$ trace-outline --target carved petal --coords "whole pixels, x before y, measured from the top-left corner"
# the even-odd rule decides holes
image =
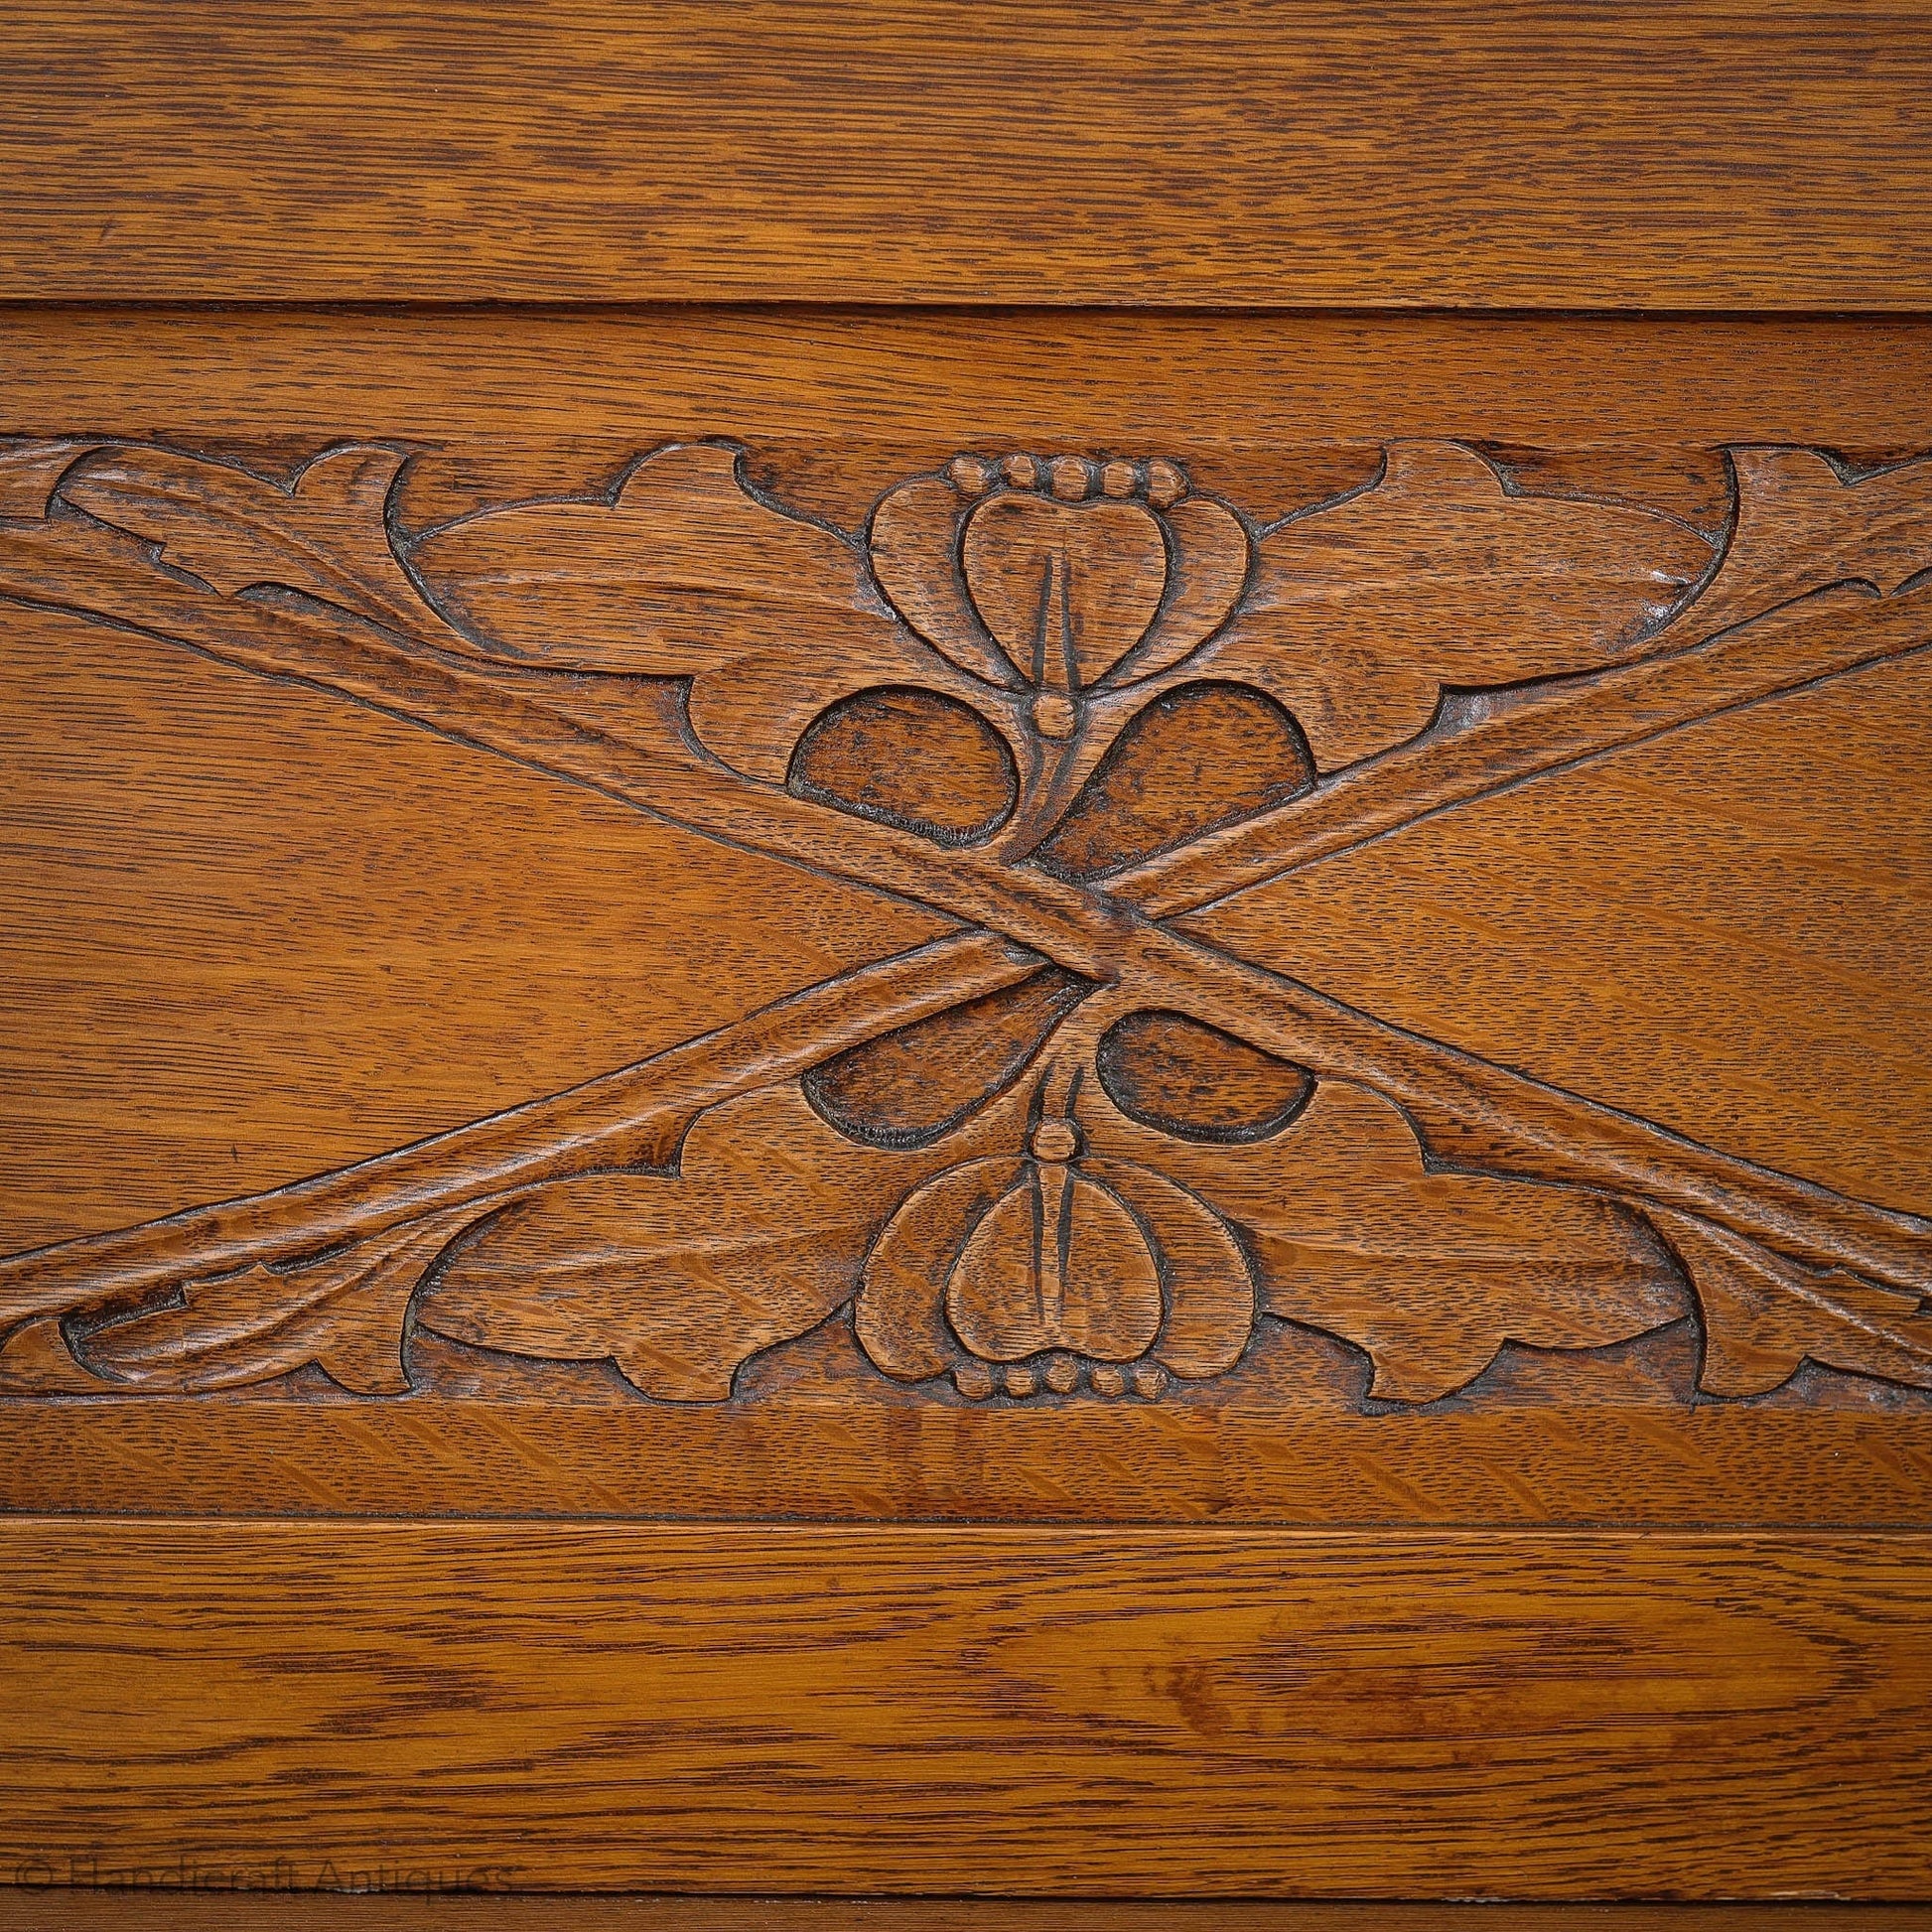
[[[1259,1267],[1264,1311],[1341,1336],[1366,1350],[1375,1368],[1371,1394],[1419,1402],[1449,1393],[1478,1376],[1506,1340],[1553,1348],[1588,1348],[1619,1341],[1683,1317],[1689,1307],[1678,1271],[1658,1241],[1633,1215],[1597,1198],[1535,1184],[1425,1173],[1414,1137],[1396,1108],[1359,1089],[1323,1083],[1296,1126],[1267,1143],[1218,1147],[1164,1140],[1092,1105],[1088,1117],[1095,1146],[1163,1169],[1247,1233]]]
[[[1285,1129],[1307,1106],[1313,1090],[1312,1076],[1305,1069],[1173,1011],[1142,1010],[1117,1021],[1100,1040],[1095,1065],[1106,1094],[1127,1117],[1170,1136],[1212,1143],[1250,1142],[1267,1138]]]
[[[989,1361],[1016,1360],[1053,1345],[1060,1337],[1041,1307],[1037,1275],[1042,1241],[1050,1238],[1042,1228],[1042,1209],[1036,1182],[1030,1170],[1015,1186],[1000,1197],[976,1223],[945,1282],[945,1311],[955,1334],[971,1352]]]
[[[1242,595],[1250,564],[1250,543],[1245,528],[1225,505],[1210,497],[1188,495],[1166,510],[1165,518],[1173,548],[1165,606],[1139,650],[1119,670],[1136,681],[1158,675],[1180,662],[1225,621]]]
[[[853,1295],[865,1251],[898,1194],[939,1162],[932,1156],[875,1154],[841,1139],[813,1115],[794,1085],[755,1093],[705,1114],[691,1132],[675,1177],[614,1173],[555,1183],[538,1190],[453,1256],[417,1307],[420,1324],[471,1345],[558,1359],[612,1359],[640,1390],[669,1400],[712,1401],[728,1398],[736,1369],[748,1356],[813,1327]]]
[[[1145,1231],[1118,1196],[1097,1181],[1102,1169],[1095,1165],[1070,1171],[1061,1225],[1061,1279],[1057,1332],[1061,1344],[1098,1360],[1124,1361],[1144,1353],[1155,1340],[1163,1319],[1162,1279]],[[1042,1185],[1042,1196],[1050,1199],[1050,1190]]]
[[[1128,1361],[1144,1353],[1161,1326],[1161,1280],[1145,1234],[1120,1199],[1081,1172],[1042,1166],[996,1202],[973,1229],[946,1284],[946,1312],[957,1335],[982,1360],[1012,1361],[1048,1348],[1065,1347],[1102,1361]]]
[[[1064,689],[1090,686],[1102,678],[1141,641],[1160,608],[1168,576],[1166,541],[1158,517],[1139,501],[1103,499],[1072,503],[1023,492],[1001,493],[982,501],[967,521],[960,558],[974,606],[1015,666],[1033,682]]]
[[[899,1379],[920,1380],[939,1374],[958,1357],[958,1347],[945,1321],[941,1306],[946,1275],[966,1237],[992,1205],[1020,1182],[1026,1167],[1017,1157],[969,1162],[947,1169],[907,1196],[867,1258],[855,1309],[855,1331],[864,1350],[881,1370]]]
[[[1634,508],[1568,499],[1511,495],[1483,459],[1456,444],[1396,445],[1378,486],[1272,529],[1261,537],[1259,566],[1246,606],[1200,660],[1203,674],[1251,679],[1273,692],[1301,722],[1324,771],[1413,736],[1429,724],[1444,686],[1481,687],[1599,667],[1627,654],[1709,565],[1710,544],[1674,519]]]
[[[1684,1213],[1652,1209],[1650,1216],[1676,1251],[1691,1276],[1703,1316],[1705,1341],[1700,1388],[1717,1396],[1750,1396],[1778,1387],[1805,1361],[1919,1387],[1932,1387],[1932,1320],[1919,1299],[1843,1272],[1811,1269],[1777,1255],[1742,1236]]]
[[[864,817],[911,829],[944,845],[964,845],[986,837],[1010,816],[1020,792],[1016,762],[1006,742],[977,710],[956,700],[917,687],[886,687],[854,694],[820,715],[798,741],[788,769],[788,790]]]
[[[871,528],[870,551],[874,573],[887,596],[912,628],[956,666],[982,681],[1011,687],[1017,683],[1015,671],[989,635],[967,592],[955,547],[968,502],[943,479],[922,477],[890,492],[877,507]]]
[[[1156,1234],[1169,1311],[1152,1355],[1178,1377],[1197,1378],[1223,1373],[1240,1358],[1251,1336],[1256,1310],[1255,1288],[1247,1260],[1225,1222],[1194,1196],[1149,1168],[1096,1160],[1088,1165]]]
[[[810,1071],[803,1088],[819,1112],[843,1133],[870,1147],[898,1148],[926,1145],[954,1128],[1000,1091],[1029,1063],[1059,1021],[1093,989],[1090,982],[1049,966],[1016,984],[865,1042]]]

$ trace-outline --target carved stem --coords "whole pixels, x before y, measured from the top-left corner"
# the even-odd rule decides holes
[[[1122,873],[1103,883],[1155,918],[1172,918],[1524,781],[1722,714],[1926,647],[1924,604],[1874,605],[1867,594],[1842,587],[1669,653],[1555,682],[1482,696],[1480,713],[1354,765],[1278,808]]]
[[[1038,958],[984,932],[931,944],[807,989],[726,1028],[566,1091],[352,1167],[264,1194],[190,1210],[161,1220],[0,1259],[0,1328],[105,1295],[137,1293],[184,1279],[287,1260],[466,1202],[482,1206],[532,1185],[596,1170],[663,1164],[687,1121],[705,1107],[802,1072],[828,1054],[946,1010],[962,998],[1013,983],[1038,968]]]
[[[651,816],[874,890],[887,891],[978,926],[994,928],[1085,978],[1111,979],[1114,940],[1142,919],[1132,908],[976,851],[942,851],[914,833],[845,815],[751,780],[687,748],[680,733],[674,686],[659,680],[635,680],[637,720],[653,728],[657,744],[615,738],[594,711],[573,711],[571,677],[458,655],[420,641],[404,644],[349,614],[305,598],[219,600],[143,568],[135,590],[113,599],[117,576],[95,565],[89,587],[99,600],[82,607],[60,595],[63,532],[10,531],[0,601],[65,611],[195,649],[207,657],[263,676],[298,679],[420,726],[590,787]],[[52,570],[25,569],[38,542],[54,550]]]
[[[982,855],[939,852],[920,839],[803,803],[679,751],[621,744],[568,710],[568,687],[551,674],[478,665],[398,644],[357,621],[306,602],[210,601],[147,569],[113,621],[267,675],[293,676],[600,789],[651,814],[869,886],[897,892],[1011,937],[1094,979],[1132,979],[1151,1004],[1173,1005],[1327,1075],[1372,1087],[1410,1108],[1440,1154],[1686,1207],[1820,1265],[1842,1265],[1919,1292],[1932,1285],[1932,1227],[1704,1149],[1655,1127],[1416,1036],[1159,925],[1111,897],[999,866]],[[1687,656],[1628,668],[1664,678],[1661,697],[1634,681],[1612,724],[1591,734],[1580,700],[1525,708],[1515,754],[1533,770],[1647,734],[1633,719],[1660,730],[1708,708],[1714,676],[1737,675],[1740,703],[1764,690],[1731,655],[1694,664],[1682,691],[1669,678]],[[1787,647],[1782,688],[1819,676],[1824,639],[1798,619],[1774,633]],[[20,600],[75,608],[53,592],[69,560],[56,556],[57,569],[38,582],[11,577]],[[1881,651],[1860,625],[1859,662],[1899,649],[1888,622]],[[1534,761],[1553,729],[1568,733],[1560,759]],[[953,1000],[986,989],[965,970],[952,985]],[[928,954],[943,977],[950,949],[937,946]],[[94,557],[89,586],[107,589]],[[1823,670],[1848,668],[1833,655]]]
[[[1466,1167],[1577,1185],[1693,1211],[1817,1266],[1841,1266],[1921,1295],[1932,1291],[1932,1223],[1849,1198],[1829,1189],[1721,1154],[1646,1122],[1413,1034],[1182,936],[1157,928],[1153,940],[1136,944],[1135,967],[1153,996],[1322,1073],[1371,1088],[1405,1107],[1433,1152]]]

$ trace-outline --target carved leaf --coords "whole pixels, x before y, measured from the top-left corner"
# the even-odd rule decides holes
[[[795,747],[786,779],[790,792],[878,821],[898,825],[949,846],[971,844],[987,836],[1011,815],[1020,791],[1013,754],[1005,741],[974,708],[930,691],[903,687],[866,690],[840,702],[813,722]]]
[[[0,1340],[0,1393],[41,1396],[71,1393],[100,1393],[105,1385],[76,1362],[64,1339],[60,1316],[48,1315],[24,1322]]]
[[[1272,808],[1310,788],[1316,774],[1307,742],[1295,720],[1263,692],[1235,684],[1190,681],[1152,700],[1132,719],[1104,756],[1049,838],[1035,853],[1035,862],[1058,877],[1081,881],[1096,878]]]
[[[804,1091],[820,1114],[850,1138],[881,1149],[927,1145],[965,1120],[1017,1077],[1062,1019],[1093,990],[1090,982],[1049,966],[1023,981],[877,1037],[830,1059],[804,1076]]]
[[[285,490],[216,466],[139,452],[76,460],[77,444],[12,464],[24,501],[65,473],[78,509],[1,531],[26,592],[208,646],[212,633],[331,631],[313,660],[253,640],[240,660],[275,676],[338,663],[336,688],[521,751],[569,711],[551,686],[635,702],[630,676],[695,679],[690,714],[708,745],[782,763],[794,720],[903,652],[923,682],[951,677],[894,624],[847,541],[768,505],[740,483],[728,450],[660,451],[605,503],[527,505],[471,519],[425,541],[453,546],[455,590],[505,618],[491,666],[460,665],[290,599],[223,607],[207,593],[277,581],[371,616],[395,588],[379,515],[384,452],[338,450]],[[1147,1131],[1189,1119],[1201,1082],[1169,1066],[1133,1123],[1114,1117],[1101,1144],[1182,1176],[1201,1202],[1200,1255],[1223,1211],[1246,1227],[1272,1312],[1348,1334],[1374,1357],[1377,1393],[1417,1399],[1466,1382],[1505,1340],[1588,1348],[1676,1317],[1687,1307],[1675,1269],[1646,1226],[1598,1196],[1425,1172],[1401,1115],[1331,1083],[1294,1125],[1292,1091],[1179,1149]],[[1467,450],[1399,451],[1380,487],[1271,533],[1263,561],[1262,632],[1236,629],[1215,669],[1260,650],[1256,677],[1306,713],[1322,752],[1396,728],[1444,683],[1531,677],[1627,653],[1694,541],[1668,519],[1578,502],[1516,497]],[[788,1114],[721,1156],[726,1110],[694,1136],[682,1174],[560,1182],[518,1204],[458,1257],[444,1311],[493,1346],[610,1357],[664,1393],[720,1394],[744,1355],[823,1316],[859,1240],[929,1167],[902,1154],[855,1153],[784,1091]],[[365,1251],[344,1259],[202,1277],[172,1304],[70,1325],[80,1362],[147,1387],[212,1388],[317,1361],[354,1386],[397,1387],[402,1313],[422,1267]],[[1741,465],[1738,536],[1699,620],[1851,573],[1886,591],[1923,574],[1922,466],[1828,488],[1815,460]],[[1915,1309],[1859,1274],[1821,1273],[1724,1242],[1700,1267],[1717,1386],[1744,1388],[1805,1357],[1890,1374],[1922,1361]],[[1184,1002],[1188,984],[1091,897],[921,853],[910,886],[971,924],[1033,932],[1035,911],[1102,978],[1115,958],[1155,998]],[[1573,1143],[1564,1172],[1608,1193],[1643,1160],[1692,1160],[1628,1118],[1614,1124],[1487,1066],[1479,1126],[1495,1160],[1542,1158],[1553,1113]],[[904,1035],[850,1087],[867,1103],[904,1068],[915,1095],[937,1091],[939,1054],[954,1047],[965,1105],[1035,1051],[1062,1010],[1048,977],[992,1028]],[[1363,1013],[1346,1067],[1466,1128],[1449,1101],[1474,1075]],[[1074,813],[1095,850],[1071,854],[1062,874],[1077,879],[1197,826],[1142,814],[1149,786],[1099,774]],[[696,823],[722,837],[784,844],[802,813],[711,766]],[[1257,1001],[1219,1009],[1293,1057],[1320,1058],[1332,1014],[1298,1009],[1296,986],[1274,982],[1268,1032]],[[1922,1270],[1923,1231],[1843,1200],[1818,1209],[1810,1225],[1878,1255]],[[1068,586],[1111,567],[1099,548],[1048,556],[1046,510],[1020,519],[1073,637]],[[1203,574],[1189,623],[1218,621],[1247,558],[1245,529]],[[33,1320],[8,1337],[8,1357],[64,1377],[60,1325]],[[1798,1183],[1722,1169],[1748,1215],[1786,1212]],[[842,862],[863,879],[874,828],[835,825]],[[1173,603],[1106,678],[1144,674]],[[1224,954],[1208,962],[1238,997],[1256,978]],[[1140,607],[1124,596],[1110,604],[1111,651]],[[664,732],[676,727],[674,689],[646,686]],[[1198,804],[1185,764],[1145,768]],[[651,810],[661,762],[623,792]],[[1014,695],[974,692],[976,703],[1004,719]],[[691,1249],[692,1226],[716,1230],[720,1254]],[[528,664],[610,676],[536,677]],[[1701,1175],[1725,1158],[1694,1149]],[[197,472],[186,496],[170,462]],[[792,814],[760,822],[760,799]]]
[[[1816,1270],[1784,1258],[1741,1235],[1682,1212],[1652,1209],[1649,1216],[1675,1249],[1691,1279],[1703,1316],[1705,1341],[1700,1387],[1710,1394],[1734,1397],[1761,1394],[1782,1384],[1803,1362],[1932,1388],[1932,1322],[1918,1297],[1875,1284],[1842,1270]]]
[[[423,536],[409,558],[437,605],[485,649],[550,668],[692,678],[692,726],[716,757],[751,775],[782,782],[794,745],[809,723],[837,699],[865,687],[897,682],[937,685],[960,696],[965,681],[908,635],[882,607],[857,549],[829,530],[771,507],[742,486],[736,450],[719,444],[666,447],[637,463],[609,499],[530,503],[485,511]]]
[[[64,474],[100,445],[90,441],[23,441],[0,448],[0,520],[38,520],[46,514],[51,495]]]
[[[1683,1317],[1689,1306],[1670,1256],[1637,1217],[1599,1198],[1531,1183],[1426,1173],[1413,1135],[1397,1109],[1360,1089],[1324,1083],[1295,1124],[1268,1142],[1217,1146],[1161,1139],[1087,1095],[1083,1117],[1098,1148],[1160,1167],[1245,1232],[1259,1271],[1263,1311],[1346,1338],[1370,1355],[1375,1397],[1418,1403],[1448,1394],[1479,1376],[1506,1341],[1546,1348],[1590,1348],[1620,1341]]]
[[[410,1387],[403,1357],[404,1312],[410,1297],[439,1252],[478,1211],[467,1206],[361,1242],[342,1254],[284,1270],[255,1266],[218,1279],[187,1283],[177,1303],[109,1321],[82,1334],[75,1347],[82,1364],[105,1381],[157,1391],[197,1392],[265,1381],[314,1363],[356,1394],[400,1393]]]
[[[813,1328],[853,1295],[864,1253],[900,1195],[953,1157],[948,1154],[885,1154],[855,1146],[817,1119],[794,1085],[754,1093],[706,1114],[691,1130],[677,1175],[606,1174],[559,1182],[532,1192],[454,1254],[417,1306],[420,1325],[472,1345],[554,1359],[611,1360],[646,1394],[672,1400],[715,1401],[729,1398],[736,1369],[753,1354]]]
[[[1735,524],[1721,566],[1709,586],[1671,629],[1704,637],[1811,590],[1847,581],[1866,582],[1887,595],[1932,565],[1932,457],[1848,482],[1817,452],[1787,447],[1732,451],[1737,492]]]
[[[229,596],[257,585],[285,586],[413,634],[442,629],[390,550],[385,517],[386,499],[405,456],[387,447],[346,445],[324,451],[284,486],[205,459],[150,448],[122,447],[92,458],[71,475],[61,492],[69,502],[100,520],[162,546],[164,559]]]
[[[1270,529],[1259,541],[1260,561],[1247,604],[1196,663],[1201,674],[1255,681],[1276,696],[1301,723],[1323,771],[1410,738],[1431,723],[1443,688],[1496,685],[1602,666],[1623,656],[1669,610],[1710,563],[1710,544],[1677,520],[1648,511],[1583,500],[1510,494],[1499,475],[1473,451],[1452,443],[1395,445],[1376,486]]]

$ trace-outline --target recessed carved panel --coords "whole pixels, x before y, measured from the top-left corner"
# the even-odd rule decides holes
[[[1925,1122],[1926,705],[1932,621],[1932,460],[1860,475],[1804,449],[1735,450],[1732,519],[1720,541],[1645,503],[1532,492],[1467,446],[1398,443],[1368,485],[1263,524],[1161,454],[970,453],[886,486],[861,529],[833,529],[752,483],[739,447],[717,440],[644,452],[602,494],[504,503],[423,530],[398,514],[407,448],[342,444],[279,478],[155,445],[30,444],[0,455],[0,598],[408,724],[633,814],[640,826],[876,907],[882,943],[838,970],[613,1071],[368,1161],[0,1260],[0,1385],[17,1397],[179,1395],[270,1385],[402,1397],[450,1358],[568,1378],[602,1364],[627,1402],[757,1405],[787,1346],[825,1351],[898,1400],[983,1413],[1158,1404],[1295,1375],[1309,1352],[1360,1362],[1359,1408],[1526,1400],[1511,1365],[1574,1354],[1580,1369],[1691,1338],[1691,1405],[1863,1383],[1932,1389],[1932,1204],[1896,1111]],[[1538,967],[1535,868],[1617,912],[1594,951]],[[1770,868],[1796,903],[1844,906],[1844,950],[1801,944],[1750,881]],[[1727,973],[1739,931],[1819,1037]],[[1868,1051],[1874,1091],[1852,1091],[1812,1075]],[[702,914],[725,928],[747,913],[721,882]],[[1642,836],[1590,847],[1615,814],[1640,814]],[[1820,720],[1802,766],[1773,755]],[[1630,1016],[1677,1003],[1647,1042]],[[1902,797],[1895,838],[1863,832]]]

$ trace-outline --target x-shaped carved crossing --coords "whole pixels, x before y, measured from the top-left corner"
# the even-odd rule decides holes
[[[1405,1108],[1431,1156],[1449,1165],[1572,1184],[1719,1224],[1818,1269],[1840,1269],[1917,1293],[1932,1287],[1932,1226],[1700,1146],[1667,1130],[1414,1034],[1215,947],[1183,922],[1214,899],[1486,794],[1725,711],[1925,647],[1914,612],[1840,589],[1737,628],[1686,625],[1674,646],[1599,673],[1506,696],[1466,724],[1367,760],[1285,805],[1091,885],[1070,884],[992,850],[945,850],[909,831],[842,813],[739,774],[694,744],[673,684],[640,684],[623,731],[581,703],[569,678],[468,655],[431,623],[420,632],[279,590],[213,600],[124,539],[78,519],[51,522],[7,559],[0,595],[161,637],[268,677],[299,680],[602,793],[642,813],[829,877],[916,901],[960,923],[961,933],[824,983],[716,1035],[587,1085],[341,1173],[0,1263],[8,1319],[61,1311],[80,1298],[302,1253],[322,1227],[338,1240],[633,1157],[649,1121],[796,1073],[830,1053],[1025,977],[1043,959],[1212,1025],[1325,1077],[1368,1087]]]

